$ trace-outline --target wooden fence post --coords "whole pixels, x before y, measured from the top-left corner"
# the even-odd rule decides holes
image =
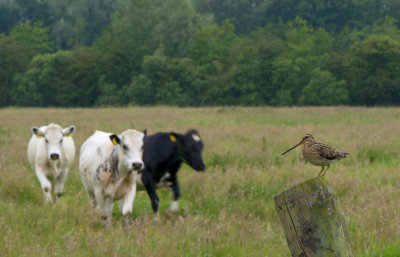
[[[318,256],[353,257],[348,231],[346,227],[342,210],[337,196],[328,184],[324,178],[314,178],[295,186],[275,196],[274,195],[275,206],[283,228],[289,248],[293,257],[311,257]]]

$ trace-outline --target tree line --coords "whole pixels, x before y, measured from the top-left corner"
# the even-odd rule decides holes
[[[141,105],[212,106],[218,105],[271,106],[312,105],[400,105],[400,32],[399,27],[400,3],[396,0],[240,0],[72,0],[12,1],[0,0],[0,106],[46,106],[75,107]]]

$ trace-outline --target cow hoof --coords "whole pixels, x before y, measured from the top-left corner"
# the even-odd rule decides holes
[[[171,202],[169,209],[170,212],[175,213],[179,212],[179,205],[178,201],[175,201]]]
[[[53,205],[54,202],[53,202],[52,198],[47,198],[44,200],[44,204],[47,205]]]
[[[62,195],[62,193],[57,193],[56,196],[55,204],[58,204]]]
[[[127,227],[131,225],[132,221],[131,223],[131,214],[129,213],[127,214],[125,214],[123,220],[123,227]]]
[[[112,228],[112,223],[109,219],[105,218],[104,220],[102,216],[103,221],[102,224],[103,222],[103,227],[107,230],[111,230]]]
[[[105,224],[105,228],[107,231],[111,231],[112,229],[112,224],[111,223],[107,223]]]
[[[161,220],[158,212],[157,212],[154,217],[153,220],[155,222],[161,222]]]
[[[131,226],[132,222],[129,220],[124,219],[122,225],[124,228],[127,228]]]

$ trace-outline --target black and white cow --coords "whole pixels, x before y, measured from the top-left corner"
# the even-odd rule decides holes
[[[184,134],[169,132],[171,133],[160,132],[146,137],[144,141],[144,147],[143,156],[144,168],[139,174],[138,179],[138,183],[143,185],[147,192],[150,198],[153,210],[158,215],[159,199],[156,192],[156,188],[162,186],[167,186],[171,188],[173,193],[174,199],[170,206],[170,210],[175,212],[178,211],[178,201],[180,194],[180,190],[178,182],[177,173],[183,161],[197,171],[204,171],[206,167],[202,159],[201,155],[203,147],[203,143],[198,132],[193,129]]]

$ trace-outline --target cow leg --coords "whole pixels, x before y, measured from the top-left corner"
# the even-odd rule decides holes
[[[107,205],[106,201],[106,197],[105,196],[100,188],[95,188],[94,192],[95,198],[96,204],[97,202],[97,208],[100,213],[102,219],[106,221],[107,221],[108,215],[106,205]]]
[[[96,208],[97,206],[97,204],[94,191],[93,192],[93,188],[90,187],[84,182],[83,181],[83,185],[86,192],[90,200],[91,207]]]
[[[91,190],[89,193],[88,191],[88,195],[90,200],[90,204],[92,208],[97,208],[97,202],[94,194]]]
[[[111,228],[112,226],[112,217],[113,201],[111,197],[109,196],[104,195],[101,191],[101,189],[96,189],[95,192],[95,196],[97,204],[98,209],[100,213],[102,219],[105,220],[105,224],[106,228]]]
[[[62,171],[60,175],[55,179],[54,192],[56,196],[56,203],[57,203],[63,192],[65,180],[66,180],[68,174],[68,170],[67,169],[63,171]]]
[[[171,203],[169,209],[172,212],[178,212],[179,210],[179,204],[178,200],[180,196],[180,189],[177,177],[175,176],[177,175],[173,175],[171,179],[172,184],[171,184],[170,188],[172,189],[174,199]]]
[[[159,201],[159,199],[156,193],[156,185],[154,180],[151,175],[146,175],[149,173],[143,172],[142,179],[142,181],[150,198],[152,206],[154,213],[158,215]]]
[[[104,210],[105,200],[100,188],[95,188],[94,193],[95,199],[96,205],[97,203],[97,208],[100,213],[103,219],[104,217]]]
[[[42,190],[44,195],[44,200],[45,204],[52,204],[53,202],[51,195],[51,190],[52,188],[51,183],[48,179],[44,173],[40,168],[36,167],[35,172],[38,179],[41,185]]]
[[[88,197],[89,197],[91,206],[92,208],[96,208],[97,207],[97,203],[95,195],[93,191],[86,189]],[[87,187],[85,186],[84,186],[85,188]]]
[[[105,210],[104,212],[106,216],[106,227],[107,229],[111,229],[112,227],[112,217],[113,201],[112,197],[108,196],[106,196],[105,199]]]
[[[124,216],[124,225],[128,225],[129,224],[132,212],[133,206],[134,201],[136,193],[136,180],[135,178],[134,182],[131,187],[129,192],[119,201],[119,205],[123,216]]]

